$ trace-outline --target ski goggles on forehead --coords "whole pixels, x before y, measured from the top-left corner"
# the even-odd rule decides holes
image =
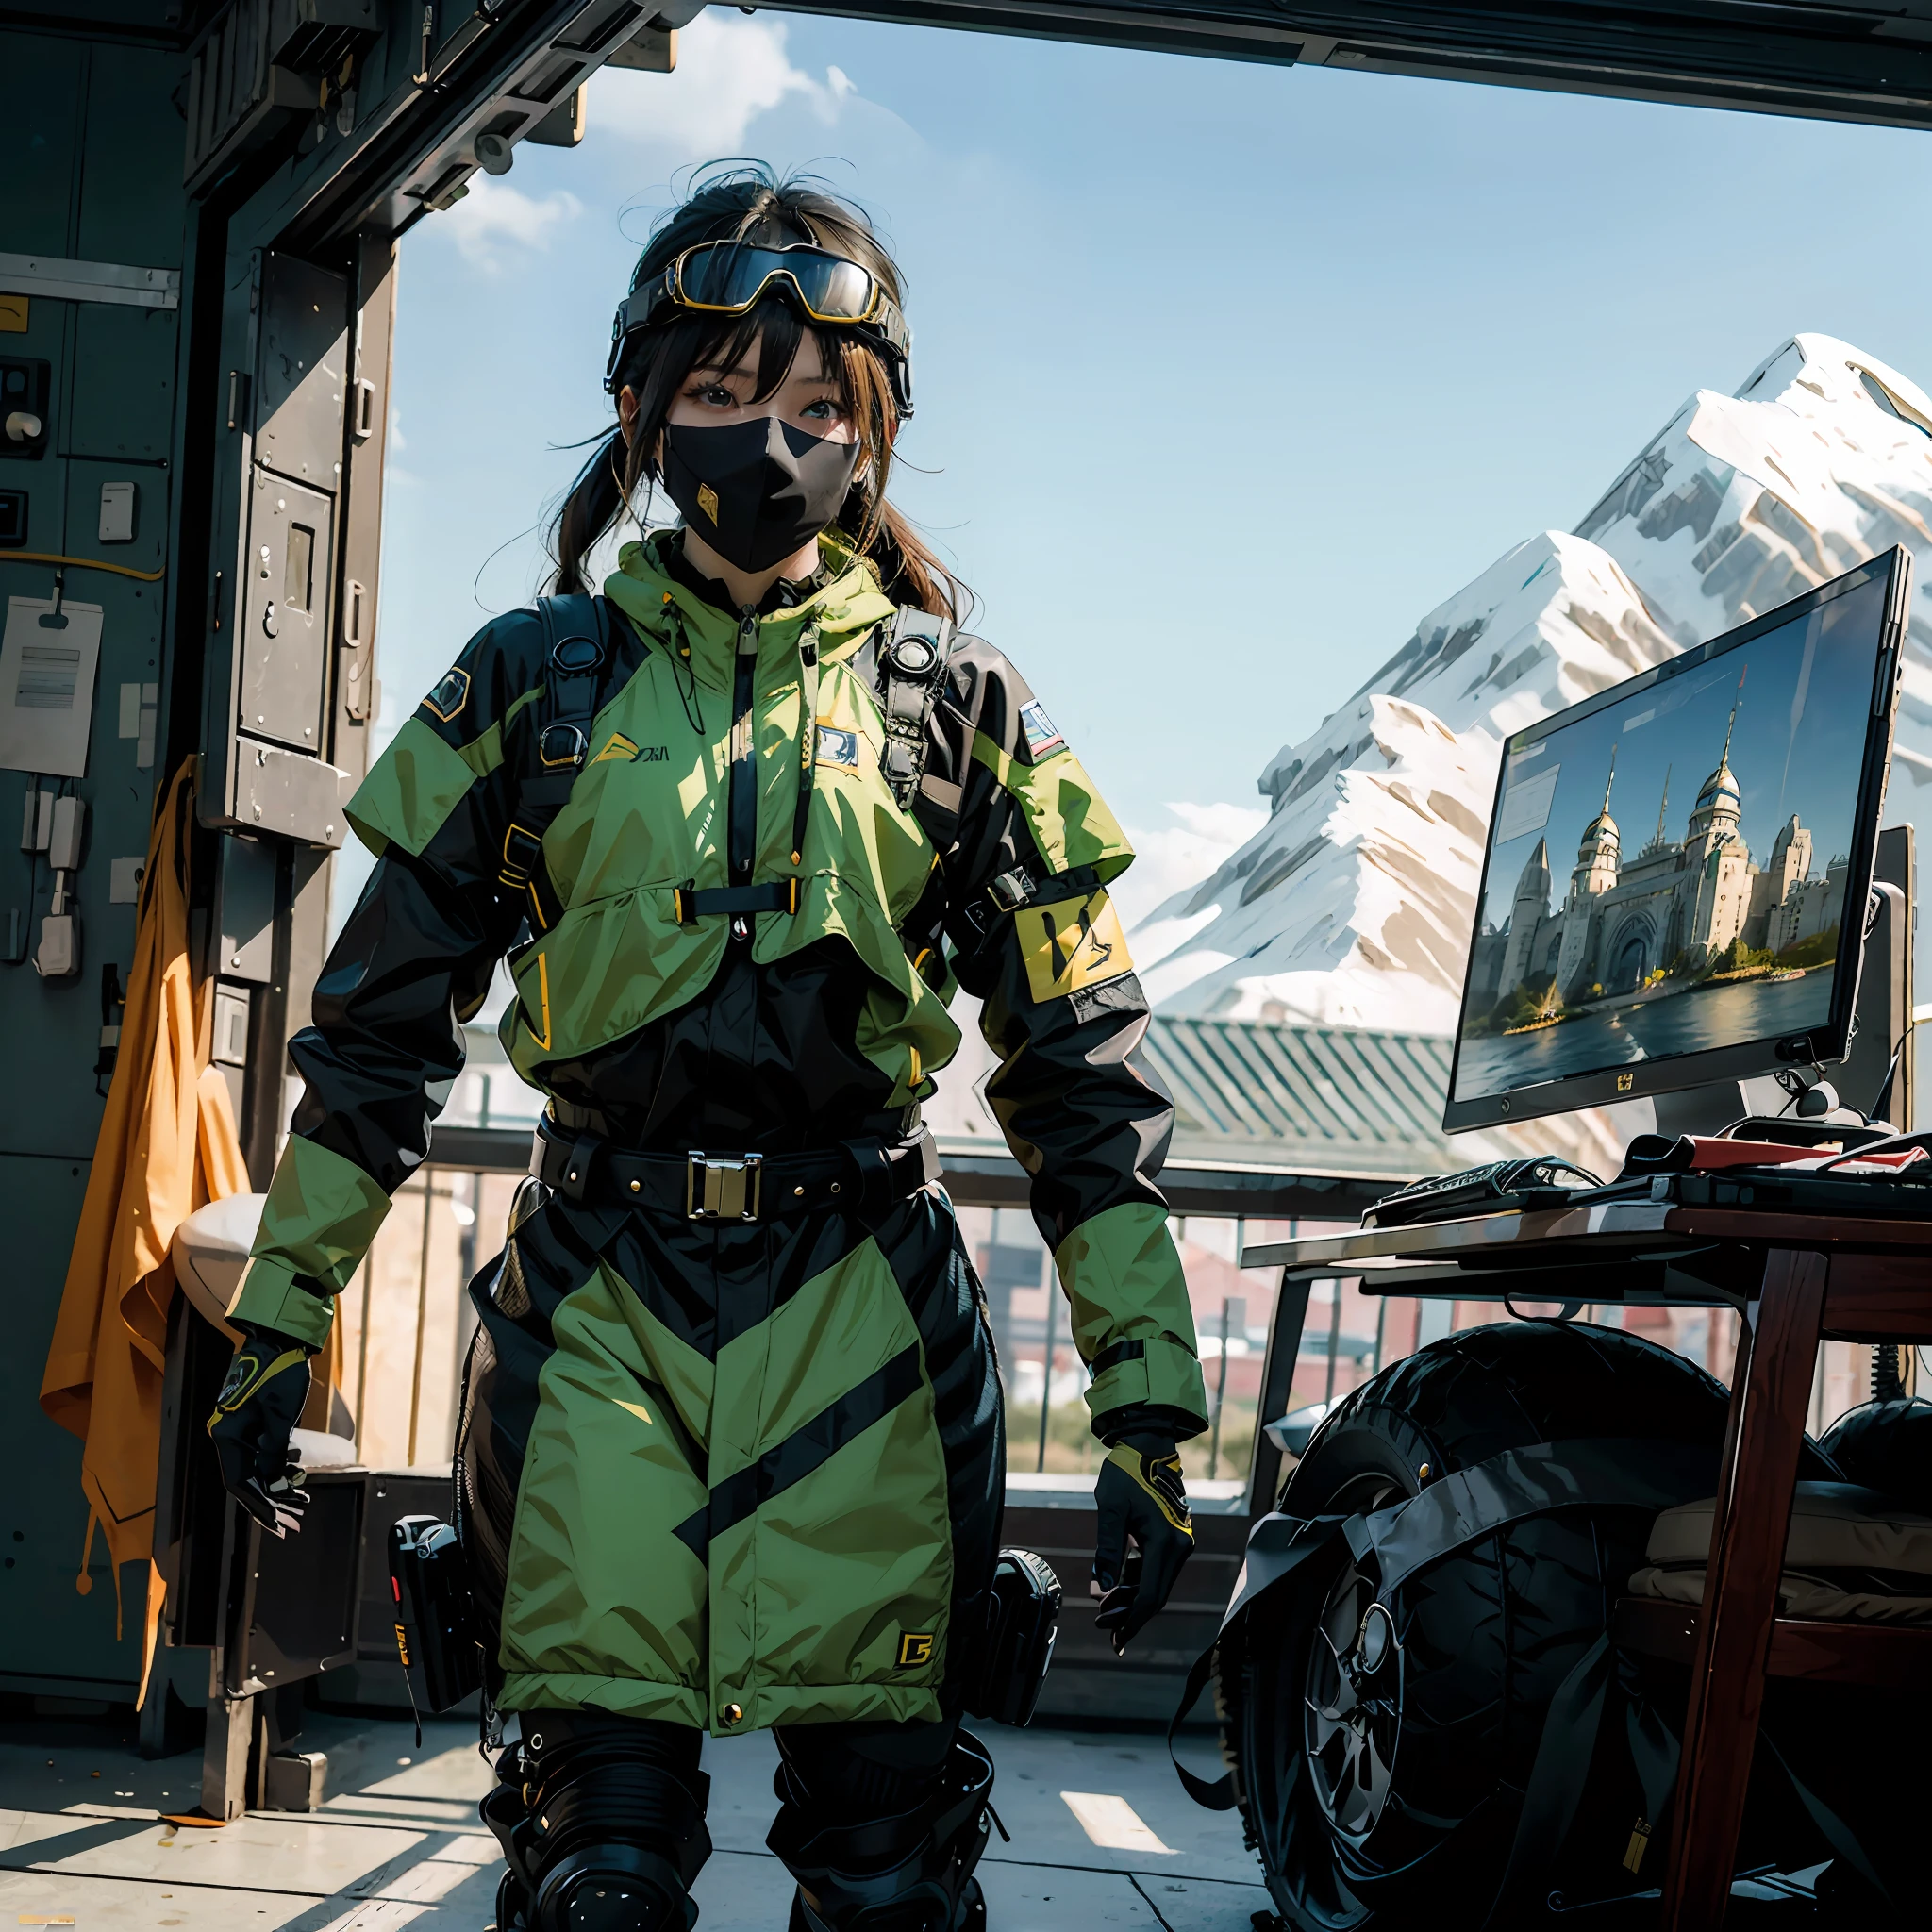
[[[605,387],[614,392],[626,341],[633,334],[678,312],[743,315],[778,284],[777,292],[793,302],[808,321],[819,325],[852,328],[886,353],[900,415],[911,415],[909,367],[910,332],[900,310],[874,275],[856,261],[806,243],[778,248],[724,241],[701,244],[684,252],[659,275],[629,295],[617,309]]]

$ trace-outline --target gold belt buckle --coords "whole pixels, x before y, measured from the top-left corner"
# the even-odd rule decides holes
[[[754,1222],[759,1217],[762,1157],[752,1153],[737,1158],[711,1158],[696,1150],[688,1155],[687,1180],[687,1219]]]

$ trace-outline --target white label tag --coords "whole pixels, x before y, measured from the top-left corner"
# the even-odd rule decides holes
[[[0,641],[0,768],[76,778],[85,774],[103,617],[102,607],[64,601],[58,623],[43,623],[56,615],[52,602],[17,596],[9,598],[4,641]]]

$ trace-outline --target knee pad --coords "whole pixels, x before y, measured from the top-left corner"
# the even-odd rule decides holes
[[[543,1733],[506,1752],[498,1766],[499,1784],[481,1805],[483,1820],[498,1837],[508,1867],[498,1898],[497,1923],[503,1932],[689,1932],[698,1916],[688,1891],[712,1849],[703,1816],[709,1780],[691,1764],[674,1767],[638,1726],[604,1720],[566,1724],[544,1713]]]
[[[908,1809],[882,1818],[835,1821],[818,1805],[792,1766],[781,1761],[775,1783],[782,1806],[767,1841],[798,1881],[791,1932],[979,1932],[985,1913],[974,1870],[990,1837],[989,1802],[994,1774],[991,1760],[976,1739],[961,1730],[927,1795]]]

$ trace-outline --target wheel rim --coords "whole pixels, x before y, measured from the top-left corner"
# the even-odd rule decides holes
[[[1336,1834],[1358,1843],[1375,1828],[1389,1799],[1401,1724],[1403,1657],[1391,1616],[1366,1577],[1350,1563],[1333,1586],[1309,1642],[1304,1700],[1304,1736],[1313,1798]]]
[[[1248,1779],[1247,1807],[1271,1891],[1287,1923],[1307,1932],[1365,1932],[1377,1916],[1346,1884],[1334,1855],[1336,1833],[1319,1801],[1317,1781],[1307,1747],[1307,1698],[1311,1672],[1310,1648],[1326,1649],[1304,1613],[1277,1642],[1264,1645],[1248,1659],[1241,1754]],[[1365,1515],[1403,1499],[1409,1491],[1386,1473],[1362,1472],[1319,1500],[1318,1507],[1328,1512]]]

